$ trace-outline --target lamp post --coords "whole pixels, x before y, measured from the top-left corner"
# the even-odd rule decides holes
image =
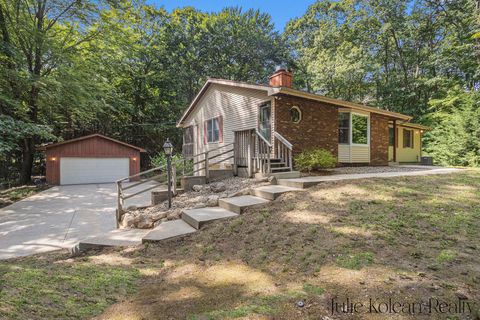
[[[163,146],[163,147],[165,154],[167,157],[167,170],[168,190],[168,207],[170,210],[172,200],[171,187],[172,183],[171,178],[171,158],[173,150],[173,146],[169,140],[169,138],[168,137],[166,141]]]

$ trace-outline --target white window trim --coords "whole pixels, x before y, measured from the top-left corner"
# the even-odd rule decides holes
[[[350,112],[351,115],[349,120],[350,120],[349,126],[350,124],[349,137],[349,144],[352,146],[369,147],[370,145],[370,115],[365,114],[361,113],[354,112]],[[367,118],[367,144],[359,144],[353,143],[353,130],[352,121],[353,117],[352,116],[353,114]]]
[[[220,125],[219,120],[220,116],[214,116],[216,117],[209,118],[205,120],[207,126],[206,129],[205,133],[206,135],[206,139],[207,145],[210,144],[219,144],[220,142]],[[218,129],[219,133],[218,135],[218,139],[217,141],[213,141],[209,142],[208,139],[208,122],[215,119],[217,119]]]

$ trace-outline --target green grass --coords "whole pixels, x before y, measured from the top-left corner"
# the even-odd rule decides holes
[[[456,255],[455,252],[454,252],[450,250],[442,250],[436,259],[438,263],[447,263],[451,262],[455,259]]]
[[[54,263],[28,258],[15,263],[0,263],[0,277],[2,284],[0,288],[0,318],[17,319],[24,319],[28,318],[37,319],[78,319],[90,317],[100,314],[106,307],[122,298],[135,292],[136,282],[140,275],[138,269],[104,265],[97,265],[85,262],[65,263]]]
[[[347,254],[343,254],[337,258],[337,263],[340,267],[349,269],[358,270],[362,269],[362,268],[370,265],[374,262],[374,258],[372,253],[368,252],[359,252],[361,253]]]
[[[6,190],[0,191],[0,207],[2,207],[30,196],[35,194],[46,189],[48,187],[42,186],[40,187],[28,185],[29,186],[23,186],[11,188]]]

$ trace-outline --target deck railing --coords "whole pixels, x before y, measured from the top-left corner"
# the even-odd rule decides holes
[[[292,159],[293,153],[293,147],[291,143],[281,135],[277,132],[275,132],[274,135],[274,149],[276,158],[277,158],[281,159],[284,164],[284,168],[287,168],[291,170],[293,169],[293,163]]]

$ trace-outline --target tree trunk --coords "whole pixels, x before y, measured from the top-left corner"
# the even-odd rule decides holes
[[[20,184],[28,184],[31,180],[32,170],[34,157],[35,147],[35,142],[33,138],[26,138],[24,140],[22,152],[22,162],[20,176]]]

